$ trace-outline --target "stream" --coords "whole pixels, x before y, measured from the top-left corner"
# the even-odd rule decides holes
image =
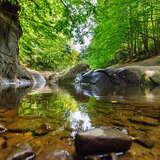
[[[137,88],[125,88],[127,89],[115,88],[107,91],[107,89],[103,88],[99,89],[94,86],[90,87],[86,86],[72,86],[66,86],[62,87],[52,86],[51,87],[47,86],[38,90],[33,90],[29,88],[12,88],[0,89],[0,160],[26,159],[27,160],[33,159],[42,160],[71,160],[69,159],[80,160],[75,154],[74,141],[75,134],[79,131],[85,131],[91,128],[105,126],[115,126],[127,128],[129,135],[139,139],[134,141],[130,150],[117,158],[120,160],[160,160],[160,122],[159,124],[160,116],[160,89],[158,88],[147,89]],[[110,158],[106,156],[107,157],[88,157],[87,160],[107,160]],[[28,159],[24,157],[29,157]]]

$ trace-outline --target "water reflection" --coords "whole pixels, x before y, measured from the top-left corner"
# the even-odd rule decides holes
[[[88,113],[85,112],[85,107],[80,105],[79,104],[70,94],[65,91],[59,90],[58,92],[54,93],[48,93],[29,95],[25,97],[22,101],[20,105],[18,113],[20,116],[45,117],[51,119],[55,122],[59,123],[60,128],[64,127],[65,128],[66,126],[72,130],[71,135],[73,138],[77,132],[80,131],[84,131],[91,128],[91,122]]]
[[[27,94],[30,90],[31,89],[26,87],[22,88],[19,88],[11,87],[9,88],[1,88],[0,91],[0,107],[9,108],[13,108],[18,107],[19,104],[22,97]]]
[[[77,103],[72,96],[71,97],[68,93],[60,91],[61,92],[55,93],[45,93],[41,94],[27,95],[22,101],[19,108],[19,115],[24,116],[32,116],[45,117],[57,120],[62,124],[65,123],[69,116],[70,112],[79,110],[78,109],[78,107]]]
[[[25,141],[35,148],[36,153],[40,153],[39,146],[46,154],[47,147],[53,151],[53,148],[58,149],[66,150],[66,148],[71,148],[67,150],[72,152],[74,147],[71,140],[78,131],[84,131],[93,127],[106,126],[119,126],[127,128],[132,136],[141,137],[147,139],[151,138],[156,143],[157,143],[159,138],[159,128],[158,124],[160,109],[159,105],[160,89],[158,88],[151,89],[135,88],[110,88],[103,86],[104,87],[99,88],[95,86],[77,86],[76,89],[70,87],[61,89],[57,88],[46,88],[33,92],[27,88],[12,88],[0,91],[0,106],[4,108],[0,108],[0,122],[5,126],[14,132],[19,131],[28,131],[24,134],[12,133],[11,139],[9,134],[7,143],[16,146],[17,141]],[[146,149],[141,150],[142,146],[134,145],[129,154],[136,155],[137,160],[141,160],[142,156],[144,156],[146,160],[154,159],[159,151],[157,145],[157,144],[155,146],[152,150]],[[41,134],[39,126],[48,126],[54,130],[49,130],[47,134],[39,137],[35,137],[34,134]],[[11,115],[11,108],[16,108]],[[117,101],[123,102],[123,104],[112,102]],[[136,103],[146,104],[140,106]],[[126,105],[129,101],[132,105]],[[3,109],[9,107],[8,111]],[[150,153],[152,153],[152,157],[150,157]],[[25,139],[22,140],[23,136]]]
[[[136,104],[139,103],[143,103],[147,105],[153,103],[157,105],[160,104],[159,100],[160,96],[160,89],[159,87],[153,88],[134,87],[124,87],[126,88],[119,86],[110,86],[104,85],[100,86],[92,85],[84,85],[76,84],[75,87],[77,94],[81,94],[85,96],[91,97],[95,97],[97,101],[98,100],[105,100],[122,102],[126,103],[131,102]]]
[[[80,111],[76,111],[78,112],[71,112],[70,117],[70,126],[73,131],[72,130],[71,136],[74,137],[75,137],[76,133],[79,131],[85,131],[92,128],[91,121],[89,116],[88,113],[87,113]]]

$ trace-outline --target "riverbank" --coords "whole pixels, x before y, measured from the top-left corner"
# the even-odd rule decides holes
[[[142,61],[132,63],[120,64],[115,65],[102,69],[93,70],[89,69],[89,66],[82,64],[83,65],[78,65],[72,68],[67,72],[64,72],[60,74],[51,74],[49,77],[49,82],[51,85],[55,83],[64,84],[74,83],[77,76],[77,81],[81,81],[81,83],[97,83],[99,86],[103,84],[103,85],[108,83],[109,84],[113,85],[113,86],[118,84],[120,86],[142,86],[146,87],[151,86],[158,86],[160,83],[160,56],[156,56]],[[82,75],[83,72],[83,77]]]

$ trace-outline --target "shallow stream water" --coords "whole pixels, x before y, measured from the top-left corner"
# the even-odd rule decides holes
[[[22,152],[18,148],[19,144],[24,145],[28,145],[36,155],[36,159],[41,160],[51,160],[58,155],[60,158],[56,160],[60,160],[69,154],[73,157],[74,160],[78,160],[75,154],[74,139],[75,134],[79,131],[84,131],[91,128],[105,126],[117,126],[126,128],[131,136],[140,139],[137,141],[133,142],[131,149],[123,155],[118,157],[119,160],[160,160],[160,92],[159,88],[146,89],[138,88],[111,88],[108,90],[103,87],[101,89],[94,86],[90,87],[86,86],[76,86],[59,87],[55,86],[47,87],[37,90],[33,90],[26,88],[9,88],[0,90],[0,127],[5,127],[8,131],[1,133],[0,131],[0,160],[4,160],[8,158],[13,158],[15,154]],[[99,160],[100,158],[96,157],[87,159]],[[105,160],[107,157],[101,159]]]

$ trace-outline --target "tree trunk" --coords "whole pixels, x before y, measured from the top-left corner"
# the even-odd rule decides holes
[[[22,34],[22,29],[21,29],[18,17],[18,11],[19,9],[18,4],[13,5],[8,2],[0,2],[0,77],[15,80],[16,78],[19,79],[32,79],[30,74],[24,69],[20,66],[18,58],[19,49],[18,44],[19,39]]]

